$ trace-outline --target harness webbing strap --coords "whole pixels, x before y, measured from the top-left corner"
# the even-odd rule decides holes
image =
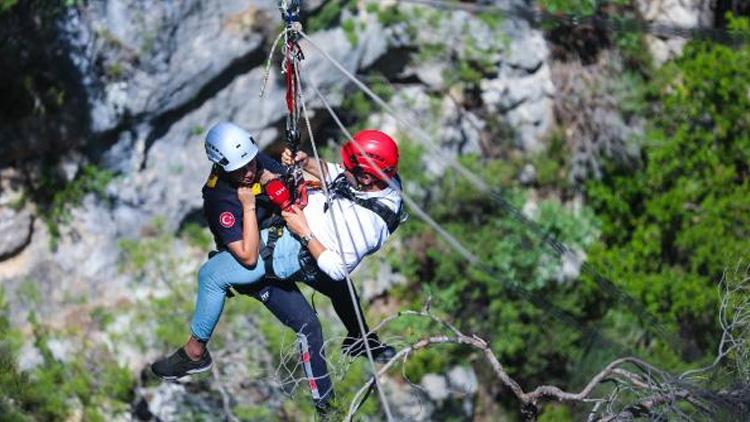
[[[393,212],[391,209],[376,198],[363,199],[356,196],[350,187],[349,183],[342,173],[331,183],[331,191],[340,196],[350,200],[356,204],[373,212],[381,218],[386,224],[390,234],[394,233],[402,221],[403,211],[403,203],[399,207],[398,212]],[[325,210],[328,210],[328,204],[326,204]],[[400,181],[397,175],[395,180]]]
[[[264,262],[265,274],[266,278],[278,278],[273,267],[273,252],[277,241],[283,234],[283,226],[275,226],[269,228],[267,241],[260,251],[260,255]]]

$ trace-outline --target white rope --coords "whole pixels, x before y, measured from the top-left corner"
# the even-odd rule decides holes
[[[441,153],[433,143],[428,134],[413,122],[404,119],[403,114],[399,113],[383,100],[369,88],[319,46],[305,33],[301,31],[298,33],[317,50],[332,64],[371,98],[375,102],[391,115],[405,128],[417,136],[422,143],[432,150],[436,154],[441,155]],[[450,166],[454,168],[478,187],[482,192],[489,192],[490,188],[484,181],[459,163],[452,157],[444,157]]]
[[[571,248],[551,237],[536,223],[527,218],[523,213],[500,194],[496,192],[479,176],[458,162],[454,157],[444,154],[425,131],[418,125],[404,117],[406,111],[398,112],[370,89],[309,37],[306,33],[300,31],[299,34],[314,48],[385,111],[389,114],[408,132],[415,136],[416,140],[426,147],[464,177],[469,180],[474,187],[495,201],[515,218],[537,233],[541,237],[543,242],[553,249],[561,257],[568,254],[576,255]],[[602,275],[587,263],[582,264],[581,270],[592,274],[600,287],[610,293],[615,298],[625,304],[635,313],[646,319],[658,335],[676,350],[681,349],[674,344],[683,343],[681,339],[671,334],[663,328],[661,323],[654,317],[638,302],[620,289],[611,281]]]
[[[458,240],[433,219],[407,195],[402,192],[402,197],[404,201],[416,215],[436,231],[442,238],[468,261],[478,267],[489,275],[495,277],[500,277],[500,275],[471,252]],[[513,291],[525,297],[541,309],[570,326],[579,328],[588,334],[624,349],[624,346],[603,336],[593,329],[579,326],[581,324],[543,298],[539,297],[516,283],[505,280],[504,284]],[[351,139],[351,135],[345,128],[336,114],[316,87],[314,83],[310,83],[329,112],[333,117],[340,129],[344,132],[348,139]],[[382,171],[378,171],[380,177],[388,182],[392,188],[399,188]],[[364,153],[363,156],[374,169],[379,167]],[[360,152],[364,152],[360,146]]]
[[[429,225],[435,230],[455,249],[466,259],[472,264],[479,264],[479,259],[461,244],[458,240],[445,230],[436,222],[411,198],[401,190],[399,186],[376,165],[359,144],[352,142],[359,150],[363,158],[365,158],[373,169],[375,169],[381,179],[387,182],[390,188],[401,191],[401,197],[415,214]],[[339,128],[345,136],[347,140],[353,141],[353,137],[343,124],[338,116],[333,110],[325,98],[320,92],[315,83],[306,78],[306,82],[310,82],[309,85],[311,87]],[[353,415],[359,405],[355,400],[350,404],[349,415]],[[374,372],[373,376],[377,384],[377,377]]]
[[[477,257],[470,252],[456,239],[448,233],[423,210],[405,193],[401,191],[401,196],[414,213],[437,231],[440,235],[469,261],[473,264],[479,264],[480,268],[484,266]],[[320,92],[315,83],[306,79],[311,87],[339,128],[348,140],[353,140],[351,135],[325,98]],[[373,161],[358,144],[352,143],[358,147],[363,156],[373,168],[377,171],[379,176],[388,183],[391,188],[398,189],[398,187],[393,180],[382,172]],[[675,379],[667,374],[664,375],[668,377],[665,382],[676,384],[684,388],[689,388],[694,390],[698,390],[696,387],[679,379]],[[515,291],[529,298],[533,298],[532,294],[519,286],[509,286]],[[551,306],[542,309],[552,314],[559,319],[563,320],[567,319]],[[610,340],[602,336],[595,330],[584,327],[578,327],[585,332],[596,336],[608,341]],[[359,405],[355,400],[350,404],[349,415],[353,415]],[[615,343],[618,347],[624,347],[618,343]],[[571,321],[563,321],[569,323]]]
[[[476,264],[480,261],[478,257],[472,253],[465,247],[453,236],[449,233],[426,212],[407,194],[401,190],[401,196],[404,201],[417,216],[424,221],[437,232],[457,251],[472,264]],[[323,95],[320,92],[315,83],[306,78],[313,90],[346,138],[348,140],[353,140],[352,134],[348,131]],[[388,183],[389,187],[395,190],[400,190],[399,186],[389,177],[381,171],[377,165],[365,152],[359,144],[353,142],[352,144],[356,146],[373,169],[377,171],[379,176]]]
[[[346,263],[344,262],[345,277],[350,298],[355,311],[359,328],[375,382],[379,397],[384,409],[388,422],[392,421],[393,417],[387,400],[377,375],[378,373],[369,343],[363,317],[360,311],[352,280]],[[330,192],[328,188],[327,171],[324,172],[317,149],[306,106],[298,67],[294,66],[303,114],[315,159],[320,175],[323,189],[327,199],[328,203],[332,203]],[[338,225],[332,209],[330,215],[334,228],[340,252],[344,250]],[[340,203],[338,203],[340,215],[343,215],[343,210]]]
[[[429,136],[418,126],[410,123],[360,81],[314,42],[309,36],[300,30],[299,34],[323,55],[329,61],[402,125],[406,130],[415,134],[419,141],[438,155],[442,156],[450,165],[482,191],[488,193],[495,199],[508,205],[515,214],[519,214],[519,211],[496,193],[480,178],[459,163],[452,157],[444,156],[432,142]],[[493,275],[494,271],[487,271],[486,266],[473,254],[437,223],[410,198],[402,192],[402,198],[418,216],[433,228],[465,258],[473,264],[477,264],[485,270],[489,275]],[[542,298],[540,301],[534,301],[535,295],[520,286],[511,284],[507,287],[533,300],[539,307],[539,302],[546,306],[541,309],[570,324],[575,324],[576,320],[570,321],[565,312],[561,312],[553,305]],[[351,136],[315,85],[311,84],[316,93],[338,125],[351,141]],[[359,145],[354,143],[366,159],[377,171],[382,179],[386,181],[391,188],[399,189],[388,176],[383,173]],[[579,326],[578,328],[589,334],[611,343],[610,339],[599,334],[597,330]],[[565,245],[555,241],[553,247],[556,251],[559,248],[570,249]],[[322,177],[322,169],[318,160],[319,169]],[[621,344],[614,342],[618,347],[623,348]],[[307,121],[309,131],[311,131],[309,121]],[[683,381],[678,385],[686,385]],[[529,220],[520,215],[525,221]],[[531,225],[536,223],[529,221]],[[657,326],[657,332],[661,327]]]
[[[279,43],[282,37],[284,37],[287,31],[288,30],[284,29],[279,34],[272,45],[267,61],[264,71],[264,75],[261,88],[259,95],[260,99],[264,96],[267,83],[268,79],[270,75],[270,70],[272,63],[272,58]]]

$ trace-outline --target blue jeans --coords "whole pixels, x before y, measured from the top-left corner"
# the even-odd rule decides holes
[[[215,255],[204,264],[198,272],[198,290],[195,310],[191,324],[192,335],[199,340],[208,341],[222,313],[227,290],[234,285],[249,285],[262,280],[265,275],[265,265],[261,258],[253,267],[244,266],[228,251],[224,250]],[[273,253],[273,269],[279,279],[288,279],[302,268],[299,261],[300,244],[285,227],[282,237],[277,240]],[[261,236],[265,244],[268,237],[268,230],[262,230]]]

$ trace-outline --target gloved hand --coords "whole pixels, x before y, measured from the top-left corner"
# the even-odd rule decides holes
[[[291,204],[291,197],[290,192],[286,185],[279,179],[277,178],[272,180],[266,184],[265,189],[266,193],[271,201],[278,206],[283,210],[287,209]]]

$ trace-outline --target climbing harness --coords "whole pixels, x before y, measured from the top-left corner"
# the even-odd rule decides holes
[[[365,208],[371,211],[380,217],[386,224],[390,234],[393,234],[400,224],[406,220],[408,216],[403,206],[403,201],[396,212],[392,211],[389,207],[385,205],[377,198],[372,198],[364,199],[357,196],[344,174],[340,174],[331,184],[330,189],[334,197],[337,196],[348,199],[357,205]],[[393,179],[400,185],[400,178],[397,174]],[[328,210],[330,203],[326,202],[324,209],[325,213]]]

